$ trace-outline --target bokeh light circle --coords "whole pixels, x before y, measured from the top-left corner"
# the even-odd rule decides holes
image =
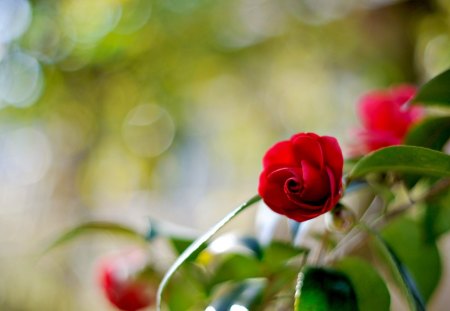
[[[9,52],[0,62],[0,99],[12,105],[19,107],[26,107],[32,104],[39,96],[42,90],[43,84],[43,76],[39,62],[34,58],[18,50]]]
[[[47,172],[50,166],[52,155],[49,141],[47,137],[40,131],[31,127],[27,127],[5,132],[0,138],[0,175],[3,180],[14,185],[27,185],[35,183],[41,180]]]
[[[148,104],[143,104],[133,108],[127,115],[123,128],[123,136],[128,147],[135,153],[141,156],[148,157],[153,157],[158,155],[167,150],[172,143],[175,132],[175,126],[171,117],[167,111],[158,105]]]
[[[27,29],[31,21],[31,8],[29,2],[25,0],[0,0],[0,43],[5,43],[17,38],[23,34]]]

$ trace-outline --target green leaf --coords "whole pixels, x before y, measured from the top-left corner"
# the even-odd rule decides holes
[[[378,234],[369,230],[373,238],[371,242],[378,250],[381,258],[386,267],[390,272],[393,278],[399,286],[406,298],[410,306],[411,310],[420,311],[425,311],[425,306],[420,294],[415,283],[408,270],[400,260],[393,250]]]
[[[371,264],[357,257],[348,257],[335,264],[334,268],[344,273],[350,280],[353,285],[356,294],[359,310],[370,311],[390,311],[390,296],[389,291],[384,281]]]
[[[222,261],[215,270],[215,272],[211,280],[210,287],[220,283],[228,281],[240,281],[245,279],[258,277],[262,276],[262,271],[260,263],[255,257],[242,255],[243,254],[230,254],[224,257]]]
[[[179,277],[175,282],[171,282],[167,289],[167,299],[166,303],[169,310],[174,311],[184,311],[191,310],[189,311],[202,310],[205,304],[204,302],[207,301],[207,297],[203,291],[203,286],[196,279],[191,277],[187,278],[183,277],[182,281]]]
[[[370,173],[384,172],[391,171],[413,173],[434,176],[450,176],[450,156],[444,153],[426,148],[413,146],[391,146],[372,152],[360,159],[348,176],[349,180],[364,176]]]
[[[424,220],[424,225],[426,237],[426,241],[430,242],[430,241],[434,242],[442,235],[450,231],[450,191],[448,191],[426,203],[425,215]]]
[[[285,266],[287,261],[297,256],[306,254],[309,252],[304,248],[300,248],[293,246],[289,243],[278,241],[274,241],[264,249],[263,256],[262,260],[266,266],[270,268],[271,270],[276,271],[281,268]]]
[[[209,308],[216,311],[226,311],[233,310],[233,306],[239,306],[245,308],[245,310],[254,310],[256,305],[261,301],[262,295],[265,288],[267,284],[267,280],[260,278],[256,278],[254,279],[249,279],[239,283],[235,284],[224,293],[217,299],[209,305]]]
[[[382,231],[382,236],[398,257],[401,262],[405,265],[417,285],[419,291],[427,302],[438,285],[441,275],[441,261],[438,249],[435,243],[431,241],[427,243],[425,237],[421,224],[405,217],[402,217],[391,223]]]
[[[67,243],[83,235],[95,233],[105,233],[132,239],[141,243],[146,241],[145,236],[128,227],[119,224],[107,222],[99,222],[95,221],[93,222],[89,222],[75,226],[75,227],[68,230],[63,233],[46,248],[45,252],[49,251],[57,247]]]
[[[419,90],[412,102],[417,104],[424,105],[437,105],[450,106],[450,68],[435,77],[423,85]]]
[[[295,306],[295,311],[354,311],[358,309],[356,294],[349,278],[341,272],[335,270],[322,268],[310,267],[306,267],[299,275],[296,293]]]
[[[410,145],[426,147],[432,149],[436,150],[441,151],[446,143],[450,138],[450,115],[445,117],[437,117],[429,118],[425,119],[410,129],[407,135],[405,140],[405,144]]]
[[[176,237],[168,237],[170,243],[174,249],[178,256],[182,254],[194,241],[194,240],[188,238]],[[205,244],[198,248],[187,260],[188,261],[195,260],[202,251],[207,247],[206,242]]]
[[[180,266],[194,254],[209,240],[225,225],[235,217],[247,208],[257,202],[261,200],[260,195],[256,195],[238,207],[227,215],[204,234],[197,239],[182,253],[168,270],[164,276],[158,288],[156,299],[156,307],[158,311],[161,310],[161,305],[162,295],[165,288],[170,279]]]

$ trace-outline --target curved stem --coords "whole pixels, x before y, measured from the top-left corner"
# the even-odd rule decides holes
[[[214,234],[235,217],[248,207],[259,201],[262,198],[258,195],[256,195],[250,199],[225,216],[222,220],[217,223],[204,234],[198,238],[182,253],[168,270],[164,276],[158,288],[156,300],[157,311],[161,311],[161,305],[163,292],[168,283],[170,279],[182,264],[197,250],[206,242],[214,236]]]

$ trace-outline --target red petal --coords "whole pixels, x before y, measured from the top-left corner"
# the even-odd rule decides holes
[[[287,174],[289,171],[280,172],[279,175],[274,175],[269,178],[271,174],[270,172],[268,177],[267,171],[263,171],[260,176],[260,180],[258,190],[259,195],[263,198],[263,201],[274,211],[281,214],[284,214],[284,209],[289,208],[296,208],[295,204],[288,199],[284,191],[284,180],[280,182],[279,178],[282,178],[281,174]],[[291,173],[288,178],[292,176]]]
[[[315,166],[319,169],[323,169],[323,158],[322,149],[319,142],[320,137],[315,134],[311,133],[304,134],[297,134],[291,138],[293,151],[298,164],[304,161],[306,161]]]
[[[342,178],[343,162],[344,164],[342,151],[337,140],[333,137],[325,136],[320,137],[320,143],[323,151],[324,157],[324,161],[326,166],[330,167],[333,172],[335,177],[338,179]]]
[[[293,166],[297,166],[296,162],[294,158],[292,149],[292,145],[290,141],[281,141],[272,146],[266,153],[263,158],[263,169],[273,168],[288,167]]]
[[[310,203],[314,205],[319,204],[323,204],[324,200],[330,193],[330,187],[328,177],[326,171],[322,171],[315,167],[311,165],[306,161],[302,161],[303,181],[303,190],[301,194],[301,201]]]

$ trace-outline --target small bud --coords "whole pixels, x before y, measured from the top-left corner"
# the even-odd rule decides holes
[[[354,212],[349,208],[339,203],[333,210],[326,214],[325,218],[325,222],[328,230],[343,233],[347,232],[354,226],[356,218]]]

